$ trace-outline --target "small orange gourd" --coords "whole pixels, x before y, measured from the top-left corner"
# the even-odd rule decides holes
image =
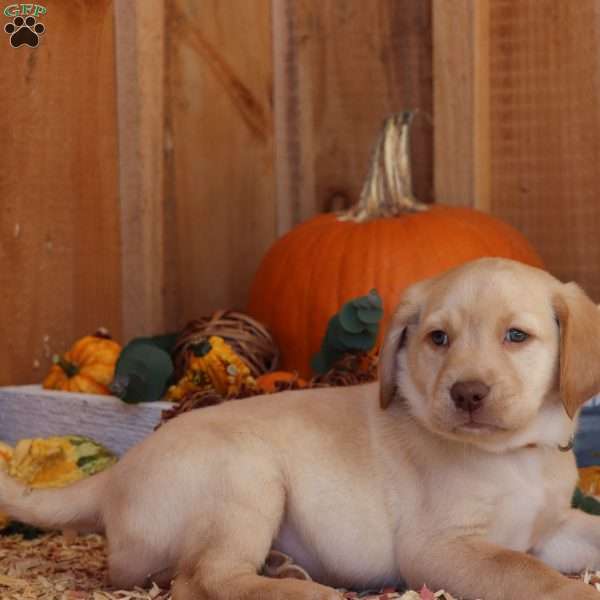
[[[267,393],[273,393],[279,391],[277,384],[278,382],[287,383],[294,383],[298,385],[298,387],[306,387],[307,383],[305,380],[299,377],[297,372],[282,371],[276,371],[268,372],[260,376],[256,380],[256,384],[261,391]]]
[[[63,355],[56,355],[52,358],[54,363],[42,384],[45,389],[85,393],[109,395],[110,393],[108,386],[112,382],[116,363],[122,347],[115,341],[106,337],[104,333],[93,334],[77,340],[70,350]]]

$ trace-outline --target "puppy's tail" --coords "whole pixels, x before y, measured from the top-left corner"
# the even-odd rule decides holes
[[[13,519],[44,529],[72,529],[82,532],[102,532],[103,526],[100,504],[107,477],[106,470],[63,488],[41,489],[32,489],[10,476],[5,469],[0,468],[0,511],[7,514]]]

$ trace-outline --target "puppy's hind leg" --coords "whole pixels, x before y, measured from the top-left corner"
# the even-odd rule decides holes
[[[108,578],[110,586],[120,589],[131,589],[136,586],[144,587],[154,582],[162,586],[168,587],[174,571],[175,560],[166,535],[161,536],[163,530],[151,528],[145,521],[152,523],[151,517],[147,516],[141,511],[139,515],[130,507],[121,508],[115,504],[107,513],[108,518],[106,530],[108,557]],[[119,519],[114,515],[118,513]]]
[[[270,579],[257,574],[263,564],[282,520],[284,505],[283,489],[279,494],[267,494],[260,498],[237,497],[237,501],[223,503],[218,513],[218,522],[212,522],[208,534],[199,534],[187,544],[187,551],[181,562],[172,589],[173,600],[338,600],[342,597],[333,589],[313,582],[294,579]]]
[[[171,577],[172,569],[162,563],[160,555],[150,555],[146,547],[133,545],[128,549],[122,549],[118,551],[110,551],[108,559],[109,582],[112,587],[119,589],[131,589],[135,587],[145,587],[153,582],[162,587],[168,587]]]

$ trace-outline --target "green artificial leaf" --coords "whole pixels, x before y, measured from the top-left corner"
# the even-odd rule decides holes
[[[348,338],[344,338],[344,341],[347,347],[347,351],[352,352],[361,351],[366,352],[372,349],[376,342],[376,336],[368,332],[358,334],[348,334]]]
[[[375,344],[376,336],[369,332],[364,330],[359,333],[351,333],[344,330],[340,325],[331,330],[336,344],[331,344],[334,348],[343,352],[351,352],[359,350],[369,350]],[[329,343],[329,338],[326,339]]]
[[[338,317],[334,317],[330,320],[322,347],[322,349],[328,346],[336,350],[343,352],[347,350],[347,347],[343,340],[343,337],[346,333],[339,321]]]
[[[369,350],[375,345],[376,339],[376,335],[366,330],[364,330],[359,333],[351,333],[343,329],[338,319],[329,327],[325,340],[325,344],[321,349],[325,347],[331,347],[331,349],[342,353],[351,352],[359,350]]]
[[[364,325],[365,331],[375,335],[375,337],[377,337],[379,330],[379,322],[377,323],[365,323]]]
[[[350,304],[357,309],[369,309],[373,307],[373,306],[369,298],[370,297],[366,295],[349,301],[349,305]]]
[[[372,289],[367,295],[356,298],[350,301],[356,308],[366,309],[377,308],[383,308],[383,302],[376,289]]]
[[[330,370],[335,364],[338,361],[343,357],[344,353],[333,349],[330,347],[326,347],[312,356],[311,363],[311,367],[314,372],[321,375]]]
[[[328,362],[323,353],[320,351],[313,355],[311,362],[311,367],[314,372],[320,375],[328,371]]]
[[[342,358],[345,353],[328,347],[323,351],[323,355],[327,364],[328,370],[332,368],[336,362]]]
[[[352,333],[359,333],[365,328],[357,316],[357,309],[351,302],[344,304],[344,305],[338,314],[340,323],[343,329]]]
[[[346,302],[334,316],[330,318],[319,352],[312,357],[311,366],[314,371],[321,374],[333,367],[335,363],[347,353],[364,352],[369,351],[375,346],[379,330],[379,324],[383,316],[382,301],[376,290],[372,289],[369,294]]]
[[[150,402],[160,400],[163,396],[173,374],[174,369],[172,360],[169,353],[154,343],[147,340],[132,340],[122,351],[117,362],[114,380],[110,388],[113,393],[128,403]]]
[[[369,293],[367,297],[371,306],[375,308],[382,309],[383,309],[383,301],[376,289],[372,289]]]
[[[383,310],[379,308],[372,308],[370,309],[359,309],[357,315],[359,320],[363,323],[375,324],[379,322],[383,316]]]

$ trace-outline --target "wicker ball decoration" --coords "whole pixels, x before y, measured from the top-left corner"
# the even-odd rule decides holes
[[[189,322],[180,334],[173,351],[176,374],[177,379],[185,373],[187,362],[187,355],[189,347],[202,342],[212,336],[218,336],[224,339],[246,363],[254,378],[277,368],[279,359],[279,351],[269,331],[259,322],[245,314],[229,310],[218,310],[210,316]]]

